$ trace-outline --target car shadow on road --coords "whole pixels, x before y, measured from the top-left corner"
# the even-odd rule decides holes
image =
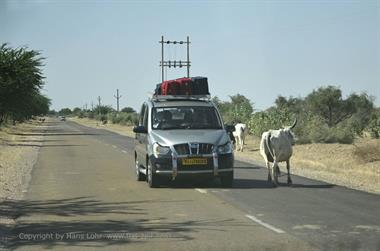
[[[16,224],[0,224],[0,243],[13,250],[22,247],[36,246],[41,249],[68,246],[91,247],[107,247],[111,245],[118,245],[136,242],[141,243],[156,239],[165,239],[173,242],[193,240],[193,234],[202,230],[211,231],[224,231],[222,227],[241,226],[250,226],[250,224],[234,219],[202,219],[192,220],[184,218],[178,219],[174,218],[170,219],[163,217],[152,217],[147,210],[149,203],[178,203],[183,201],[173,200],[149,200],[118,202],[107,202],[88,197],[78,197],[74,198],[41,201],[17,200],[8,200],[0,202],[0,216],[16,219]]]

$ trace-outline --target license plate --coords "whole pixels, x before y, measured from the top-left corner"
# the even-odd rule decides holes
[[[207,158],[184,158],[186,159],[182,159],[182,164],[185,165],[207,165]]]

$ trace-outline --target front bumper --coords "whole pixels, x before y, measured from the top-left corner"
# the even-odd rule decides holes
[[[174,180],[177,176],[212,176],[216,177],[220,176],[229,175],[233,170],[234,157],[232,153],[228,154],[219,154],[199,156],[169,156],[156,158],[154,155],[150,156],[153,172],[154,173],[160,176],[172,176]],[[203,165],[182,165],[182,158],[193,158],[191,157],[200,158],[207,158],[207,164]]]

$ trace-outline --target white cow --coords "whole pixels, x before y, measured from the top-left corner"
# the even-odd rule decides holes
[[[248,133],[248,129],[246,125],[247,124],[239,123],[235,125],[235,131],[233,131],[233,135],[235,138],[237,149],[237,151],[239,151],[243,152],[243,148],[245,143],[245,138]]]
[[[287,173],[288,178],[287,181],[288,184],[292,184],[292,181],[290,177],[290,158],[293,152],[292,147],[295,143],[294,136],[293,132],[291,131],[297,123],[297,118],[292,126],[277,130],[270,130],[262,134],[260,145],[260,152],[264,159],[266,163],[268,170],[268,181],[272,181],[276,187],[278,183],[278,176],[280,175],[280,171],[278,166],[279,162],[286,161]],[[273,162],[272,170],[269,163],[269,162]]]

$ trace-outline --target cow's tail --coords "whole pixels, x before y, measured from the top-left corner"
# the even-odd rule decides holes
[[[273,153],[271,148],[270,146],[270,142],[269,142],[271,135],[269,132],[265,140],[265,142],[269,152],[273,159],[274,161],[275,157],[274,159],[274,153]]]

